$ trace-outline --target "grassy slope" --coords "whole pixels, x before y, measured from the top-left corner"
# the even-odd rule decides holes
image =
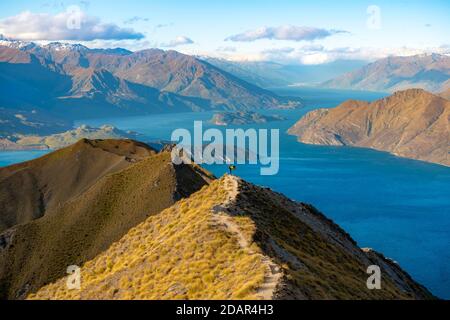
[[[238,180],[238,190],[235,195],[226,184],[231,178],[225,177],[158,214],[150,217],[101,254],[82,267],[82,290],[67,290],[65,277],[43,288],[28,298],[37,299],[259,299],[263,297],[261,289],[269,284],[268,261],[276,262],[278,271],[283,273],[272,294],[272,298],[321,299],[394,299],[433,298],[428,292],[413,281],[404,273],[397,270],[397,284],[393,280],[392,271],[388,265],[383,273],[383,290],[369,291],[366,286],[366,267],[372,263],[369,256],[362,251],[346,233],[310,206],[295,203],[280,195]]]
[[[264,279],[265,270],[261,263],[261,255],[249,256],[239,245],[234,237],[211,223],[211,208],[225,201],[227,194],[219,182],[213,182],[211,186],[192,196],[187,200],[182,200],[175,205],[148,219],[110,247],[107,251],[85,264],[82,273],[82,292],[66,290],[65,278],[39,291],[35,298],[71,299],[207,299],[255,298],[255,290]]]
[[[88,140],[84,139],[71,146],[49,154],[41,158],[0,169],[0,232],[19,224],[26,223],[43,216],[45,212],[62,204],[71,198],[83,192],[99,179],[107,174],[119,171],[138,161],[155,153],[152,149],[141,143],[129,140]]]
[[[21,225],[7,231],[13,234],[12,239],[5,249],[0,248],[0,292],[2,297],[19,298],[43,285],[59,278],[65,274],[67,266],[80,264],[93,258],[123,236],[127,231],[150,216],[170,206],[181,197],[185,197],[201,188],[206,182],[195,169],[189,166],[174,167],[171,161],[170,153],[165,152],[144,159],[127,167],[123,170],[106,175],[91,186],[84,192],[61,205],[47,211],[43,218]],[[178,185],[188,185],[181,190]]]
[[[393,282],[394,277],[386,274],[392,274],[391,269],[382,270],[382,290],[367,290],[366,283],[368,276],[366,272],[368,266],[374,264],[381,265],[380,261],[373,262],[344,231],[310,205],[295,203],[281,195],[265,189],[243,182],[236,204],[237,212],[251,218],[255,225],[254,241],[263,249],[264,253],[272,258],[282,269],[285,276],[283,285],[278,287],[277,298],[314,299],[399,299],[432,298],[432,294],[410,279],[408,275],[402,271],[397,275],[402,288]]]

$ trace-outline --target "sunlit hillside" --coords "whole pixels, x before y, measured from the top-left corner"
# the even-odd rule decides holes
[[[250,184],[231,176],[226,176],[160,213],[150,217],[97,257],[83,265],[81,271],[81,290],[69,290],[66,286],[66,278],[44,287],[29,299],[279,299],[286,298],[309,299],[412,299],[433,297],[428,291],[416,283],[398,266],[373,251],[362,251],[345,232],[310,206],[293,202],[279,194]],[[386,273],[382,290],[367,290],[367,266],[377,262]]]

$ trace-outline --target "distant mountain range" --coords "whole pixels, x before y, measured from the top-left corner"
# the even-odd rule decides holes
[[[450,88],[450,56],[437,54],[423,54],[414,56],[400,57],[390,57],[379,60],[365,66],[355,71],[350,72],[331,80],[324,82],[321,86],[330,88],[390,92],[413,88],[420,88],[431,92],[438,93]]]
[[[333,62],[315,65],[305,65],[283,64],[267,61],[256,62],[246,61],[231,61],[222,59],[207,57],[200,57],[217,67],[249,82],[264,88],[282,87],[294,85],[305,86],[315,86],[323,82],[364,66],[368,62],[360,60],[338,60]]]
[[[177,166],[172,163],[170,150],[156,151],[140,142],[117,140],[84,140],[35,160],[0,169],[0,299],[189,299],[434,299],[433,295],[409,276],[399,265],[370,249],[361,249],[346,232],[310,205],[295,202],[269,189],[256,186],[232,176],[216,179],[196,164],[182,164]],[[372,265],[379,266],[383,275],[381,290],[368,290],[367,285],[367,268]],[[66,284],[67,266],[81,266],[81,290],[69,290]]]
[[[0,40],[0,107],[38,114],[47,114],[66,119],[171,112],[209,110],[238,110],[294,107],[299,105],[299,101],[290,101],[238,78],[204,61],[173,51],[164,51],[155,49],[133,52],[122,49],[90,49],[81,45],[54,43],[42,46],[32,43]]]
[[[450,140],[449,122],[450,116],[450,101],[420,89],[411,89],[398,92],[391,96],[371,103],[363,101],[350,100],[333,109],[323,109],[315,110],[307,114],[288,131],[297,137],[300,142],[310,144],[365,147],[388,152],[399,156],[431,162],[450,166],[449,144]]]

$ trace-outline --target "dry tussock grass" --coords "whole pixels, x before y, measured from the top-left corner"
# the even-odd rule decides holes
[[[82,290],[68,290],[65,285],[66,277],[43,288],[36,294],[28,297],[32,299],[255,299],[258,287],[263,283],[266,270],[260,254],[251,254],[241,248],[235,236],[212,224],[213,207],[226,201],[228,194],[223,189],[221,180],[217,180],[189,198],[181,201],[157,215],[149,218],[143,223],[132,229],[119,241],[113,244],[107,251],[82,266]],[[255,228],[250,219],[243,217],[234,217],[236,221],[250,237]]]

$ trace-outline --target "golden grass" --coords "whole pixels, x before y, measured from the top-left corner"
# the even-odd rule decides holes
[[[207,182],[190,166],[172,166],[170,153],[164,152],[146,158],[130,165],[126,168],[102,177],[78,196],[76,196],[52,209],[48,209],[44,217],[16,227],[10,247],[6,250],[0,250],[0,299],[22,299],[29,293],[35,292],[43,286],[57,280],[66,275],[66,268],[70,265],[80,265],[93,259],[127,234],[129,230],[146,220],[148,216],[156,214],[173,205],[180,196],[185,197],[200,189]],[[57,152],[66,152],[72,146]],[[183,190],[177,190],[180,185]]]
[[[266,270],[260,254],[252,253],[240,247],[236,237],[212,224],[212,208],[226,201],[227,193],[222,190],[221,181],[215,181],[212,185],[193,195],[187,200],[181,200],[170,208],[155,216],[148,218],[145,222],[134,228],[119,241],[113,244],[107,251],[82,266],[82,291],[67,290],[64,278],[41,289],[37,294],[31,295],[29,299],[253,299],[257,298],[257,289],[263,283]],[[245,227],[245,231],[251,239],[251,234],[255,229],[250,219],[232,218],[241,226]]]
[[[262,284],[276,286],[275,298],[314,299],[393,299],[434,298],[412,281],[405,281],[416,290],[413,294],[400,288],[387,273],[383,273],[382,290],[368,290],[366,286],[367,275],[366,270],[368,261],[361,258],[364,254],[345,233],[310,206],[294,203],[271,191],[240,181],[237,197],[228,203],[231,194],[227,189],[226,177],[214,182],[189,198],[181,201],[129,231],[121,240],[113,244],[107,251],[84,265],[82,269],[82,287],[80,291],[66,289],[65,278],[43,288],[29,299],[257,299],[268,295],[266,291],[262,292]],[[305,214],[320,219],[322,228],[338,232],[347,246],[341,246],[327,235],[320,232],[294,214],[294,207]],[[281,271],[282,278],[271,282],[272,277],[268,277],[268,260]],[[228,205],[228,216],[217,215],[216,209]]]
[[[277,244],[284,252],[297,260],[303,266],[297,267],[291,262],[284,259],[270,250],[265,250],[264,254],[269,255],[282,269],[288,286],[301,293],[298,297],[309,299],[412,299],[412,295],[399,289],[385,273],[382,282],[382,290],[368,290],[366,286],[367,275],[366,270],[367,266],[353,254],[350,253],[313,230],[290,212],[284,204],[287,199],[268,190],[242,182],[241,189],[236,204],[236,208],[245,208],[245,215],[236,220],[242,230],[255,234],[256,241],[253,245],[262,248],[267,248],[267,242],[269,238]],[[317,214],[316,210],[310,206],[298,204],[298,207],[302,206],[310,215]],[[249,225],[247,219],[255,223]],[[359,250],[355,245],[354,249]]]

